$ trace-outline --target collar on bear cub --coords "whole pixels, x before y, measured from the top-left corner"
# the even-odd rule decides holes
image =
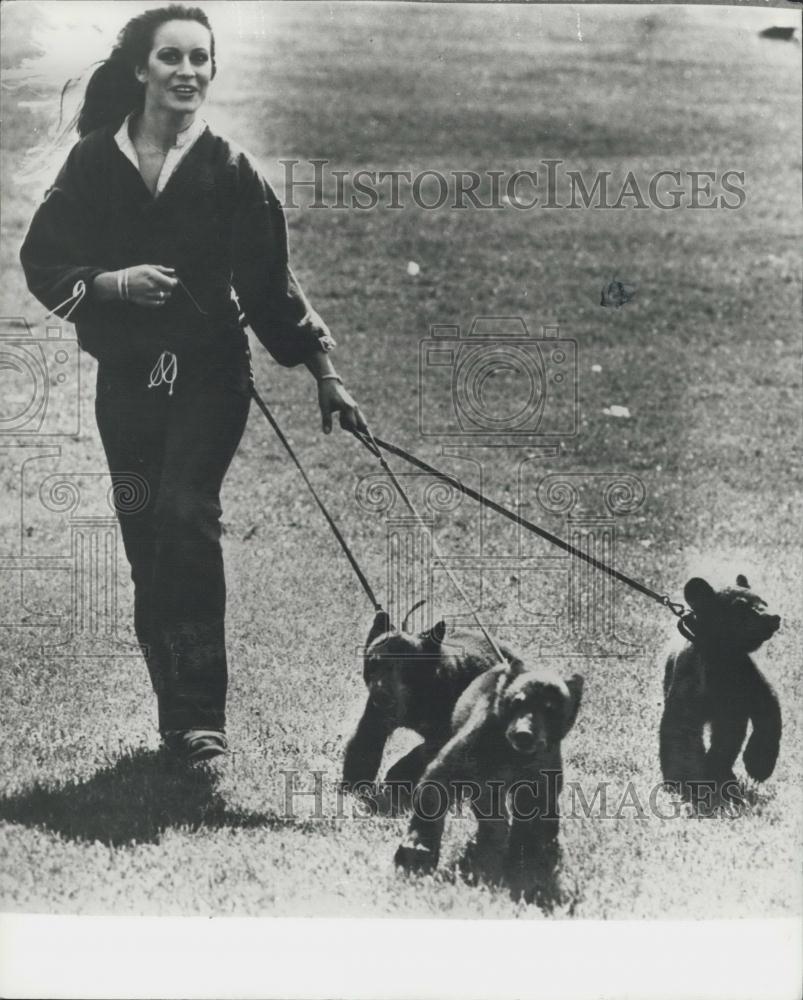
[[[679,617],[677,623],[678,630],[682,636],[693,643],[697,640],[692,625],[697,623],[693,612],[687,612]]]

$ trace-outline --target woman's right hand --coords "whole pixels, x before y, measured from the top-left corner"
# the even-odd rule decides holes
[[[173,268],[156,265],[149,265],[145,264],[127,268],[127,279],[123,279],[122,285],[127,294],[127,300],[137,305],[149,308],[156,308],[164,305],[169,299],[178,282]]]
[[[128,301],[139,306],[149,308],[159,308],[167,302],[178,282],[174,268],[157,265],[144,264],[134,266],[114,272],[106,272],[97,276],[94,280],[93,287],[98,298],[107,301],[114,299]]]

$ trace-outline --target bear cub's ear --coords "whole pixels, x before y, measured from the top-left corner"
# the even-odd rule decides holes
[[[375,618],[368,635],[367,644],[369,645],[382,634],[393,631],[389,615],[383,608],[376,612]]]
[[[445,639],[446,631],[446,625],[444,621],[440,620],[431,629],[427,636],[430,641],[436,645],[441,645]]]
[[[743,574],[739,574],[736,579],[737,586],[744,588],[749,589],[749,584],[747,578]]]
[[[569,692],[569,698],[568,702],[564,707],[564,716],[561,737],[562,739],[567,734],[574,724],[578,713],[582,697],[584,682],[583,676],[575,673],[569,678],[565,682]]]
[[[715,595],[714,590],[708,582],[701,578],[692,578],[686,584],[684,588],[684,597],[693,610],[697,610],[703,608],[711,602]]]

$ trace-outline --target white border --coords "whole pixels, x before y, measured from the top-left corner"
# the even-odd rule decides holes
[[[41,917],[0,915],[0,993],[3,997],[168,998],[337,998],[383,1000],[544,997],[548,1000],[665,1000],[717,998],[728,1000],[798,1000],[803,994],[803,921],[796,919],[721,921],[503,921],[205,918]]]

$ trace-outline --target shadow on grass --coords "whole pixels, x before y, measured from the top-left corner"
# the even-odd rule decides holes
[[[297,821],[272,814],[229,809],[216,790],[214,772],[206,766],[192,768],[173,761],[162,751],[143,751],[121,759],[112,766],[98,771],[87,780],[50,786],[37,784],[18,794],[0,798],[0,820],[47,829],[73,840],[104,843],[117,846],[135,842],[157,842],[166,829],[173,827],[196,829],[203,827],[270,828],[301,827]]]

